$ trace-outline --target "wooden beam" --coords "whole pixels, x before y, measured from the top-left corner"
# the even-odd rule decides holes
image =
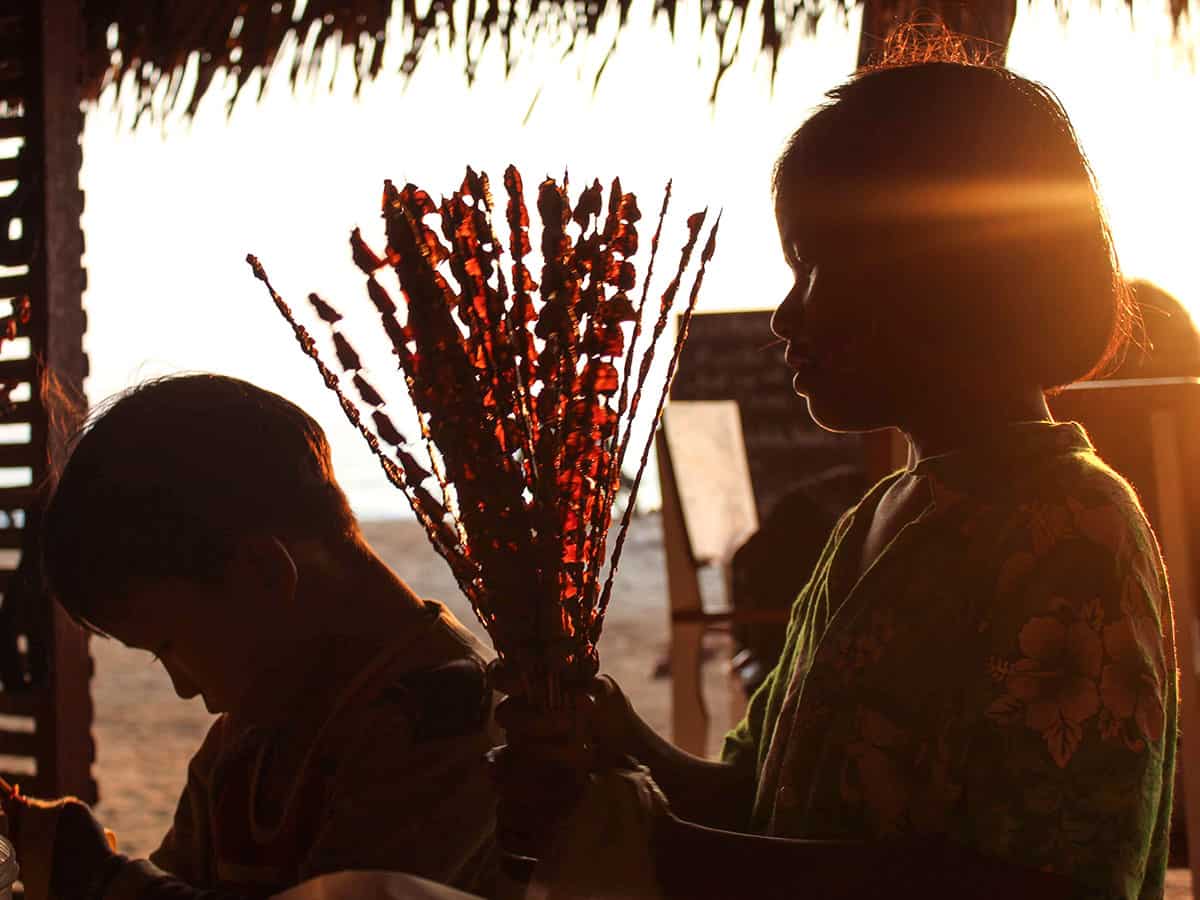
[[[22,788],[22,793],[31,793],[37,789],[32,787],[36,782],[36,776],[25,773],[7,772],[0,772],[0,778],[2,778],[8,783]]]
[[[33,235],[29,274],[31,356],[52,373],[64,392],[82,399],[87,366],[82,344],[85,321],[82,305],[84,274],[82,266],[83,240],[80,222],[84,200],[79,185],[82,128],[81,93],[83,38],[82,12],[78,0],[24,0],[30,39],[25,44],[33,61],[24,102],[27,141],[21,157],[31,159],[30,176],[38,196],[27,198],[38,221],[24,220],[23,227]],[[50,650],[50,675],[37,711],[39,791],[75,795],[92,802],[98,795],[90,772],[95,752],[91,735],[92,710],[89,686],[92,668],[86,634],[47,598],[40,598],[38,635]],[[28,449],[35,482],[40,484],[65,451],[65,435],[37,436]],[[36,537],[40,523],[37,508],[28,509],[25,524],[25,534]],[[25,542],[23,553],[37,552],[36,546]],[[39,390],[34,389],[34,402],[41,402]],[[41,371],[36,371],[33,383],[39,384]]]
[[[23,136],[25,128],[22,117],[16,116],[11,116],[7,117],[0,117],[0,139],[9,139]]]
[[[0,299],[7,299],[18,298],[29,294],[31,286],[31,280],[28,275],[11,275],[0,277]]]
[[[82,159],[80,139],[83,125],[80,60],[83,54],[83,22],[78,0],[41,0],[42,98],[41,112],[44,198],[43,248],[42,343],[44,364],[52,370],[63,390],[81,398],[88,364],[81,344],[86,326],[82,303],[84,273],[81,260],[84,248],[80,219],[83,209],[83,196],[78,182]],[[92,670],[87,634],[55,604],[47,604],[54,651],[52,687],[54,711],[46,737],[47,769],[38,773],[53,781],[56,791],[94,801],[99,795],[90,771],[94,758],[90,685]],[[64,457],[66,435],[52,434],[46,450],[46,466]],[[26,520],[27,529],[41,526],[35,513]]]
[[[0,444],[0,469],[7,468],[26,467],[30,466],[30,453],[31,449],[29,444]]]
[[[9,756],[36,757],[38,748],[39,737],[35,732],[0,730],[0,755]]]
[[[39,710],[40,706],[38,694],[33,691],[19,691],[15,692],[5,691],[0,694],[0,715],[35,717]]]

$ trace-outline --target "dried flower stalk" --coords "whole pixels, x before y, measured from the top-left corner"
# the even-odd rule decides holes
[[[511,165],[503,178],[507,244],[492,229],[497,212],[487,176],[468,169],[460,189],[438,205],[421,188],[385,183],[382,205],[388,245],[381,255],[368,247],[357,228],[351,235],[352,258],[367,277],[367,291],[408,387],[430,467],[417,462],[417,447],[400,432],[385,411],[385,400],[366,379],[360,356],[340,329],[341,314],[325,300],[310,294],[313,310],[332,330],[335,353],[362,406],[351,399],[285,301],[271,288],[275,304],[395,486],[403,491],[436,550],[445,558],[503,660],[521,675],[531,701],[552,708],[566,686],[585,682],[598,669],[597,645],[634,502],[633,496],[619,526],[607,576],[602,578],[614,500],[651,367],[708,213],[690,215],[681,257],[648,329],[641,324],[672,188],[666,187],[639,302],[635,305],[638,204],[616,179],[606,199],[598,181],[582,191],[572,207],[565,183],[546,179],[537,190],[541,259],[540,280],[534,281],[533,250],[521,176]],[[652,404],[657,422],[716,240],[717,222],[703,243],[661,393]],[[397,275],[406,317],[377,278],[388,267]],[[650,438],[639,455],[634,494],[646,466]],[[271,286],[261,265],[250,256],[255,275]]]

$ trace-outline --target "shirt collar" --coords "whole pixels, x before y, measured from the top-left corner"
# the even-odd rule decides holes
[[[1006,425],[969,446],[944,454],[925,458],[910,470],[911,474],[928,477],[935,507],[943,510],[954,505],[964,494],[977,493],[982,488],[1010,483],[1003,475],[1020,468],[1032,458],[1043,458],[1095,451],[1082,425],[1072,422],[1030,421]]]

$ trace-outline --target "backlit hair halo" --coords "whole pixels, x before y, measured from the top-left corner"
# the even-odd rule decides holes
[[[617,530],[607,577],[603,575],[614,502],[652,362],[696,248],[700,248],[661,393],[653,401],[654,423],[660,415],[715,242],[720,217],[700,244],[708,211],[692,214],[674,275],[662,291],[652,325],[642,321],[672,189],[667,185],[640,290],[633,260],[638,248],[638,201],[615,180],[606,200],[597,180],[570,203],[567,181],[544,180],[537,191],[541,257],[540,281],[535,281],[529,218],[519,172],[511,166],[505,171],[507,254],[494,225],[495,208],[487,176],[468,169],[460,189],[437,204],[419,187],[385,182],[382,204],[388,245],[381,255],[369,248],[356,228],[351,236],[352,259],[367,276],[367,293],[395,355],[416,412],[425,453],[407,439],[388,416],[384,398],[365,378],[361,357],[340,329],[341,313],[314,293],[308,297],[318,317],[330,326],[339,369],[353,382],[355,401],[253,256],[246,257],[350,421],[366,441],[392,484],[404,493],[435,549],[444,558],[527,701],[546,710],[567,704],[564,688],[586,685],[599,666],[596,648],[635,500],[631,495]],[[387,267],[397,275],[406,317],[378,278]],[[634,496],[646,466],[653,427],[637,461]]]

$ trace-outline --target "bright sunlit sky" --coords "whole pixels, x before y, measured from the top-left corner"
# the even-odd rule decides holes
[[[524,51],[512,78],[504,79],[498,45],[484,58],[475,86],[466,86],[461,51],[431,48],[410,81],[395,74],[403,35],[388,54],[384,74],[355,97],[349,64],[340,67],[333,91],[302,87],[294,94],[283,78],[273,77],[260,104],[249,90],[226,118],[227,91],[211,90],[192,122],[144,123],[132,132],[110,92],[87,116],[83,143],[88,317],[89,395],[94,402],[145,378],[182,371],[213,370],[246,378],[295,400],[318,418],[330,433],[340,478],[361,517],[404,515],[406,503],[385,481],[243,261],[247,251],[260,256],[281,293],[302,313],[304,295],[315,289],[346,312],[367,307],[362,278],[350,261],[346,236],[356,224],[380,247],[379,191],[384,178],[416,182],[436,195],[454,189],[468,163],[499,177],[508,161],[518,164],[530,189],[545,175],[570,170],[574,185],[618,175],[652,212],[668,178],[674,178],[676,220],[705,205],[725,210],[720,243],[700,303],[707,310],[771,306],[785,293],[790,277],[778,250],[768,188],[770,167],[784,140],[826,91],[852,72],[860,17],[828,13],[812,38],[797,37],[783,52],[772,92],[768,60],[754,52],[760,38],[752,21],[739,59],[726,74],[715,106],[708,101],[716,65],[715,41],[682,11],[673,43],[664,18],[650,26],[650,0],[640,0],[594,95],[591,80],[615,33],[615,20],[603,22],[600,36],[563,61],[563,46],[546,41]],[[1132,20],[1122,0],[1076,0],[1065,26],[1050,0],[1022,0],[1007,59],[1012,69],[1047,84],[1062,98],[1096,170],[1126,274],[1155,280],[1200,314],[1196,211],[1200,209],[1200,81],[1194,69],[1200,24],[1184,19],[1182,40],[1173,42],[1165,0],[1138,0]],[[349,324],[368,360],[388,361],[370,342],[370,316]],[[401,386],[376,373],[386,395],[400,397]]]

